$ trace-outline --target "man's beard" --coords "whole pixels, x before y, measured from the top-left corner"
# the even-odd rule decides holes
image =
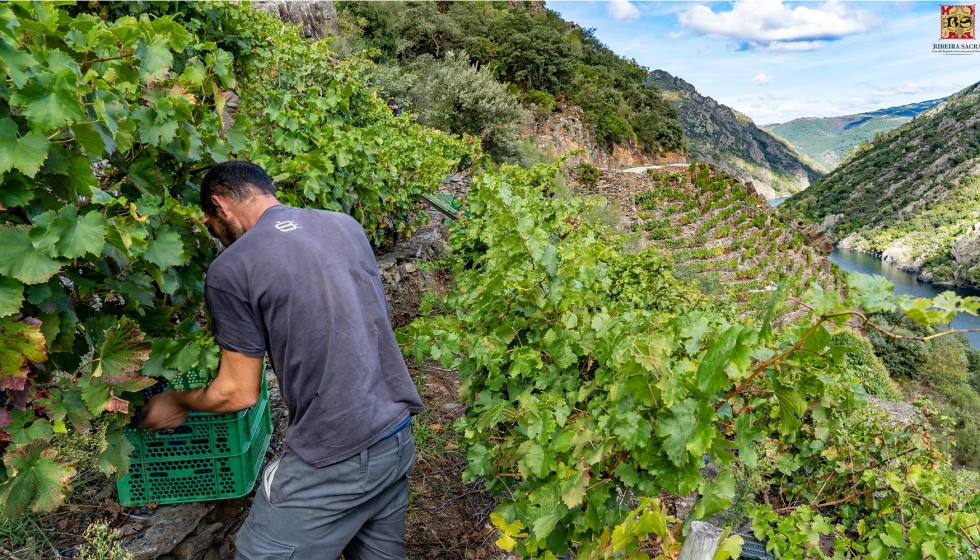
[[[208,216],[207,227],[211,235],[219,240],[223,246],[228,247],[242,236],[245,232],[238,224],[232,223],[216,216]]]

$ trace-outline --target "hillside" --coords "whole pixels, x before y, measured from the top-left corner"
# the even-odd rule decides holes
[[[788,141],[798,150],[823,166],[826,170],[831,170],[838,166],[848,153],[861,143],[873,139],[876,134],[889,131],[909,121],[918,114],[939,104],[943,99],[938,99],[845,116],[823,118],[811,117],[800,118],[783,123],[763,126],[775,135]]]
[[[777,218],[776,211],[742,181],[714,166],[693,164],[687,168],[675,167],[638,173],[602,170],[594,190],[616,205],[630,225],[631,231],[640,233],[640,246],[654,245],[672,256],[678,276],[698,286],[701,291],[710,295],[725,294],[733,300],[743,302],[751,309],[759,308],[771,295],[770,288],[786,279],[798,296],[815,283],[826,289],[843,290],[842,273],[818,246],[820,240],[813,240]],[[581,192],[586,195],[590,190],[580,185]]]
[[[499,162],[528,165],[546,158],[522,137],[522,129],[549,119],[558,111],[572,116],[586,126],[588,139],[609,154],[619,147],[652,155],[683,150],[682,131],[674,111],[655,86],[645,83],[648,69],[613,52],[594,36],[593,30],[583,28],[536,3],[444,2],[337,2],[337,11],[343,36],[339,45],[348,52],[368,51],[381,70],[372,80],[382,95],[395,101],[420,123],[452,134],[468,134],[481,138],[483,151]]]
[[[677,112],[678,120],[683,128],[692,158],[712,162],[735,173],[745,181],[752,181],[756,189],[768,198],[787,195],[801,191],[826,173],[821,167],[796,151],[790,144],[754,124],[749,117],[698,93],[690,83],[661,70],[650,72],[648,81],[662,90],[666,99]]]
[[[908,270],[921,272],[921,279],[937,282],[980,284],[980,172],[980,87],[978,83],[954,95],[878,140],[807,190],[792,197],[780,208],[791,214],[820,223],[845,247],[875,253],[900,264]]]

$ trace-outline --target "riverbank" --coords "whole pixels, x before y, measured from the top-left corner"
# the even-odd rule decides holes
[[[980,290],[973,288],[950,287],[921,281],[916,274],[904,270],[896,263],[866,252],[836,247],[829,258],[844,271],[883,276],[893,283],[895,294],[906,294],[914,298],[931,298],[950,290],[960,296],[980,296]],[[958,329],[980,329],[980,317],[960,313],[952,322],[952,327]],[[974,347],[980,348],[980,333],[965,333]]]

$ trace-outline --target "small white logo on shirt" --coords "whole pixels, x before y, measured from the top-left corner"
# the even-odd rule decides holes
[[[275,227],[282,232],[287,232],[292,231],[296,229],[300,229],[302,227],[290,220],[286,221],[276,222]]]

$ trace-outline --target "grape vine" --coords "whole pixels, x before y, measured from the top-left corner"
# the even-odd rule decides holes
[[[506,166],[478,177],[468,198],[468,218],[457,225],[450,239],[458,257],[454,270],[456,287],[445,302],[455,313],[418,320],[399,334],[407,352],[462,372],[461,396],[470,408],[456,426],[468,448],[466,480],[482,477],[487,487],[502,497],[493,519],[501,534],[498,545],[524,556],[555,558],[571,552],[579,558],[636,557],[675,558],[684,525],[666,514],[660,495],[694,496],[693,519],[710,519],[730,506],[736,491],[733,466],[756,469],[763,449],[773,450],[764,459],[774,465],[764,503],[747,510],[754,531],[781,558],[974,558],[980,551],[979,498],[975,475],[951,470],[949,457],[938,451],[928,417],[934,413],[925,405],[910,423],[898,424],[867,404],[859,379],[845,367],[848,347],[833,345],[829,329],[853,320],[869,325],[864,313],[901,307],[909,317],[925,324],[946,324],[956,312],[978,313],[980,301],[944,295],[930,301],[895,297],[887,280],[855,274],[847,278],[848,298],[814,285],[799,298],[789,298],[785,281],[757,315],[721,298],[708,298],[674,278],[671,257],[657,249],[631,250],[630,237],[582,219],[585,201],[550,196],[550,180],[561,168],[538,166],[528,171]],[[741,537],[726,537],[716,558],[737,557]],[[826,554],[817,547],[821,536],[833,536],[836,549]],[[721,471],[713,478],[701,474],[708,459]],[[794,308],[800,320],[781,325]]]
[[[55,435],[90,430],[93,418],[108,416],[98,467],[107,473],[126,471],[132,446],[121,431],[144,389],[179,372],[216,369],[220,350],[201,326],[204,274],[217,249],[201,222],[198,181],[209,165],[234,157],[248,158],[267,167],[287,204],[347,211],[360,220],[376,243],[390,230],[409,234],[422,218],[416,212],[419,193],[432,193],[450,169],[473,156],[479,145],[394,118],[366,83],[373,66],[360,60],[336,60],[325,42],[307,43],[296,29],[242,4],[188,3],[88,3],[86,7],[42,2],[0,4],[0,298],[0,491],[8,519],[30,510],[49,511],[61,504],[72,470],[49,443]],[[241,95],[241,114],[234,115],[227,104],[236,90]]]

